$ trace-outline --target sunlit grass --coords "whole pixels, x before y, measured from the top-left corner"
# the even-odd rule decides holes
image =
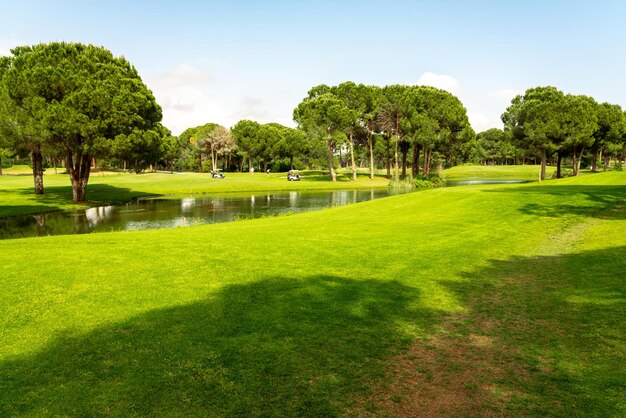
[[[624,345],[626,304],[622,262],[626,253],[626,173],[607,173],[538,184],[477,186],[430,190],[311,213],[177,229],[50,237],[3,241],[0,256],[0,415],[197,415],[314,416],[343,414],[380,383],[402,378],[391,373],[395,357],[412,344],[426,344],[433,338],[484,338],[500,350],[495,358],[489,350],[476,354],[486,366],[496,364],[508,373],[485,376],[485,382],[465,386],[470,395],[480,396],[489,388],[491,398],[484,398],[501,415],[624,415]],[[211,183],[199,174],[149,184],[160,175],[140,177],[129,185],[125,175],[103,177],[108,185],[147,193]],[[247,182],[243,174],[231,183],[261,186],[283,180]],[[446,326],[455,323],[454,334]]]
[[[538,180],[540,169],[540,165],[498,165],[496,166],[465,165],[461,166],[456,166],[442,171],[442,175],[448,180],[481,179],[497,180],[502,179],[531,180]],[[555,167],[549,166],[546,169],[546,175],[549,179],[555,171]]]

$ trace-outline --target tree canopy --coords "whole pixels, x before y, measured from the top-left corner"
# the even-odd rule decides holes
[[[18,47],[12,50],[13,56],[3,63],[2,79],[12,103],[32,121],[38,124],[38,140],[46,145],[63,151],[67,170],[71,178],[74,202],[86,200],[86,188],[93,158],[107,153],[115,140],[125,136],[131,142],[144,141],[153,137],[162,137],[164,132],[159,125],[162,116],[161,111],[151,92],[142,81],[135,68],[124,57],[114,57],[112,53],[103,47],[75,43],[53,42],[53,43]]]

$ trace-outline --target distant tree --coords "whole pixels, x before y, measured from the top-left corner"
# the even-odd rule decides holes
[[[179,137],[168,135],[161,140],[161,152],[160,150],[161,157],[165,163],[165,169],[169,171],[174,171],[174,161],[182,154],[185,144],[181,141]]]
[[[39,195],[44,194],[43,175],[44,170],[43,165],[42,145],[44,138],[44,131],[30,109],[26,109],[16,104],[10,95],[8,86],[7,73],[12,67],[12,57],[0,57],[0,133],[4,138],[5,146],[10,142],[12,150],[22,149],[27,151],[31,156],[34,185],[34,194]],[[9,154],[9,151],[5,149],[4,154]]]
[[[586,149],[592,146],[594,139],[593,134],[597,131],[598,127],[596,112],[597,104],[593,99],[587,96],[582,96],[566,95],[563,108],[558,116],[560,124],[560,136],[562,139],[560,146],[561,149],[571,152],[573,161],[573,175],[576,176],[579,174],[581,159]]]
[[[259,137],[260,125],[258,122],[250,120],[241,120],[231,128],[232,137],[233,136],[238,149],[248,161],[248,169],[252,174],[253,170],[253,159],[259,154]]]
[[[131,167],[137,172],[141,171],[161,160],[165,154],[164,143],[165,139],[169,137],[170,133],[168,129],[157,123],[153,129],[135,129],[128,134],[121,134],[116,137],[111,145],[108,140],[94,142],[94,148],[101,155],[106,155],[107,151],[111,152],[114,156],[124,161],[124,168],[126,168],[126,162],[129,162]]]
[[[519,95],[514,98],[502,117],[505,126],[505,130],[510,131],[514,139],[524,146],[539,153],[541,157],[541,165],[540,178],[545,180],[546,172],[547,157],[558,150],[561,144],[559,142],[562,137],[561,126],[561,113],[564,109],[565,95],[554,87],[547,87],[537,87],[529,89],[523,95]]]
[[[479,163],[488,163],[495,165],[496,163],[504,161],[506,164],[507,158],[515,158],[515,147],[511,142],[510,133],[501,129],[493,128],[477,134],[475,143],[478,148],[478,155],[480,159]]]
[[[345,103],[332,94],[327,86],[322,85],[315,87],[309,91],[309,95],[296,108],[293,115],[294,119],[304,131],[316,140],[324,143],[326,147],[330,174],[333,182],[336,182],[336,173],[334,169],[334,153],[336,149],[338,138],[342,135],[346,128],[350,123],[350,119],[346,116],[348,112]]]
[[[407,88],[401,105],[403,109],[403,116],[400,120],[400,125],[406,136],[406,142],[414,145],[415,157],[417,160],[420,147],[423,151],[424,158],[423,173],[426,175],[430,174],[433,153],[437,152],[441,156],[452,162],[455,153],[459,153],[460,145],[474,138],[474,132],[471,128],[467,116],[467,111],[458,98],[446,91],[427,86],[412,86]],[[416,160],[414,166],[418,165]],[[418,172],[416,168],[414,174]]]
[[[368,94],[367,87],[362,84],[357,85],[353,82],[349,81],[340,84],[331,90],[337,97],[343,101],[345,105],[344,110],[345,114],[344,117],[347,122],[345,129],[345,133],[347,137],[351,157],[352,177],[355,181],[357,177],[357,172],[355,160],[354,141],[357,131],[365,128],[368,108]]]
[[[394,137],[394,178],[398,179],[400,174],[399,171],[399,144],[404,135],[401,123],[407,112],[407,100],[406,96],[409,89],[403,85],[392,85],[386,86],[382,89],[382,99],[379,106],[378,117],[379,124],[383,131],[387,134],[388,138]],[[389,168],[389,161],[387,165]]]
[[[233,151],[236,146],[235,141],[229,130],[219,125],[210,123],[203,126],[198,127],[195,132],[195,138],[199,148],[203,150],[203,154],[208,154],[211,160],[212,170],[217,170],[217,166],[218,158]]]
[[[294,156],[302,156],[309,153],[309,144],[305,133],[299,129],[282,126],[281,129],[281,135],[279,141],[274,145],[278,156],[282,157],[289,158],[289,165],[290,169],[294,169]]]
[[[0,81],[0,175],[3,175],[2,168],[3,159],[9,158],[13,156],[15,151],[14,139],[12,134],[13,128],[13,120],[10,116],[10,102],[6,94],[6,90]]]
[[[369,154],[370,177],[373,181],[375,173],[374,144],[375,140],[375,134],[379,131],[378,120],[378,114],[380,102],[382,98],[382,93],[380,88],[376,86],[366,86],[362,91],[365,104],[363,116],[364,121],[367,134],[367,139]]]
[[[72,183],[73,201],[78,202],[86,200],[86,189],[90,174],[92,159],[109,146],[118,135],[141,135],[137,132],[153,130],[161,119],[161,109],[133,66],[126,59],[114,57],[111,52],[101,47],[72,43],[49,43],[15,48],[2,77],[7,87],[9,95],[14,104],[37,123],[46,144],[64,151],[66,168]]]
[[[623,139],[626,135],[626,116],[619,105],[615,105],[607,103],[598,104],[595,112],[598,119],[598,128],[594,134],[594,141],[591,148],[592,155],[591,162],[591,167],[592,171],[597,171],[597,162],[599,158],[603,158],[604,162],[604,172],[608,169],[610,162],[609,160],[611,156],[616,156],[618,151],[622,148]]]

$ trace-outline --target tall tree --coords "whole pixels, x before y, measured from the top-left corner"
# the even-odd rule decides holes
[[[573,166],[573,175],[577,176],[579,173],[581,160],[585,150],[593,144],[594,140],[593,134],[597,131],[598,127],[596,112],[597,104],[593,99],[587,96],[582,96],[566,95],[563,108],[558,117],[560,123],[561,149],[572,152]]]
[[[107,141],[111,142],[119,135],[130,135],[133,131],[152,130],[161,119],[161,109],[133,66],[124,58],[115,57],[105,48],[75,43],[54,42],[49,44],[43,44],[15,48],[8,68],[3,74],[12,101],[35,119],[43,129],[44,140],[48,145],[62,149],[65,154],[65,164],[72,183],[73,200],[77,202],[84,201],[93,158]]]
[[[427,86],[413,86],[407,89],[403,102],[404,110],[404,116],[401,120],[401,126],[407,136],[408,141],[418,144],[414,148],[416,155],[422,147],[424,155],[423,174],[428,175],[431,169],[432,155],[436,150],[445,156],[450,157],[457,143],[469,141],[474,135],[467,117],[467,112],[465,108],[457,97],[446,91]]]
[[[250,120],[241,120],[231,128],[232,137],[233,136],[238,149],[248,161],[248,170],[253,174],[253,159],[259,154],[259,137],[260,125],[258,122]]]
[[[333,95],[325,85],[315,87],[309,91],[309,95],[295,108],[293,116],[295,121],[313,138],[325,144],[327,153],[330,174],[333,182],[336,182],[336,173],[334,169],[334,154],[337,144],[338,137],[346,128],[350,122],[346,115],[348,113],[344,102]]]
[[[38,120],[35,117],[32,109],[25,108],[17,105],[10,95],[7,74],[12,67],[13,63],[13,57],[0,57],[0,127],[2,135],[9,141],[10,140],[15,148],[21,148],[27,150],[31,157],[31,163],[33,172],[34,188],[34,194],[39,195],[44,194],[43,175],[43,164],[42,145],[45,133]]]
[[[306,134],[300,129],[293,128],[282,126],[280,140],[275,146],[276,151],[278,156],[289,158],[289,165],[290,169],[294,169],[294,157],[298,155],[306,155],[309,151],[309,144],[307,141]]]
[[[608,169],[610,157],[616,154],[616,151],[621,148],[622,139],[626,136],[626,116],[619,105],[604,103],[600,103],[597,107],[595,112],[598,118],[598,128],[594,134],[594,142],[591,149],[592,154],[591,165],[592,171],[597,171],[597,162],[600,157],[604,160],[604,171]]]
[[[380,101],[381,101],[382,93],[380,88],[376,86],[366,86],[362,93],[364,97],[365,107],[363,117],[367,131],[369,154],[370,177],[373,181],[375,173],[374,146],[375,134],[379,131],[378,120],[378,113]]]
[[[331,90],[333,93],[344,102],[345,119],[347,122],[345,129],[346,134],[351,157],[352,177],[355,181],[357,177],[357,172],[354,149],[354,140],[357,130],[364,128],[366,124],[367,100],[367,87],[362,84],[357,85],[353,82],[349,81],[340,84]]]
[[[515,139],[520,141],[529,148],[537,151],[541,157],[541,165],[540,178],[545,180],[547,159],[549,155],[558,150],[560,146],[559,140],[562,138],[560,116],[564,106],[565,97],[562,92],[551,86],[537,87],[528,89],[523,95],[519,95],[514,98],[502,117],[506,130],[510,131]]]
[[[386,133],[389,138],[394,137],[394,177],[397,181],[399,177],[399,143],[404,134],[401,128],[402,119],[406,116],[407,109],[406,104],[406,95],[408,91],[408,87],[403,85],[392,85],[386,86],[382,89],[382,101],[381,99],[378,115],[378,120],[381,127]]]
[[[210,156],[213,171],[217,170],[217,166],[218,158],[233,151],[236,146],[235,141],[230,132],[230,131],[222,126],[210,123],[197,128],[195,134],[196,142],[200,148],[204,153]]]

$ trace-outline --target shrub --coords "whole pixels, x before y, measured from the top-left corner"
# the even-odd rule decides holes
[[[446,180],[437,174],[430,174],[428,175],[420,175],[416,176],[413,180],[413,185],[417,188],[429,188],[444,187],[446,184]]]

